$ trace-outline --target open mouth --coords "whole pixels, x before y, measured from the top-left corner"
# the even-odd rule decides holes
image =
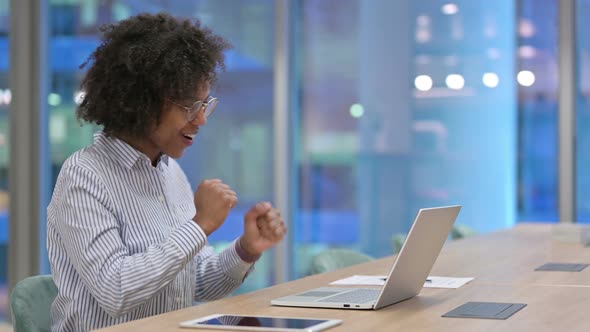
[[[188,135],[184,134],[182,135],[187,139],[191,141],[193,141],[195,136],[197,135],[195,134]]]

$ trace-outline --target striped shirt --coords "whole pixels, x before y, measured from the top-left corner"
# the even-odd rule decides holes
[[[221,298],[238,288],[253,265],[241,259],[238,242],[218,254],[209,246],[204,232],[192,219],[196,212],[191,188],[186,176],[174,159],[163,155],[155,168],[148,157],[122,141],[98,131],[92,145],[73,154],[62,166],[48,210],[47,243],[53,278],[59,292],[51,307],[52,331],[87,331],[192,306],[193,300],[202,301]]]

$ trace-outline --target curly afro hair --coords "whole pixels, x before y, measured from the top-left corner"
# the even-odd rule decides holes
[[[231,47],[227,41],[200,24],[198,20],[178,19],[164,13],[154,15],[143,14],[112,24],[101,27],[103,34],[102,43],[80,67],[81,69],[92,63],[81,85],[83,99],[77,110],[77,116],[79,120],[101,125],[107,134],[122,134],[138,137],[147,135],[152,125],[159,123],[165,99],[180,100],[195,99],[197,91],[207,82],[214,84],[218,67],[224,69],[224,51]]]

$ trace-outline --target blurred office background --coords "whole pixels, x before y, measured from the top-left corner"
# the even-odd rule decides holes
[[[41,104],[32,123],[42,128],[38,151],[31,158],[40,168],[41,196],[26,203],[40,212],[37,230],[39,245],[35,273],[50,273],[45,251],[44,211],[63,161],[76,150],[91,143],[94,127],[78,123],[74,115],[83,73],[79,67],[99,43],[99,27],[139,13],[167,11],[175,15],[196,18],[230,40],[235,47],[227,53],[227,70],[222,73],[214,93],[221,103],[194,145],[180,161],[194,187],[204,178],[219,177],[236,189],[241,200],[227,221],[209,240],[220,249],[242,233],[242,214],[258,200],[283,201],[290,231],[285,249],[263,257],[239,292],[246,292],[307,274],[311,256],[330,247],[352,248],[380,258],[392,253],[392,234],[407,232],[419,207],[460,204],[464,206],[457,222],[482,233],[506,228],[523,221],[554,222],[565,221],[590,222],[590,68],[590,39],[579,32],[569,43],[577,64],[573,76],[560,78],[560,28],[575,23],[559,21],[562,2],[572,3],[579,23],[590,10],[590,0],[394,0],[40,0],[37,43],[28,48],[43,56],[35,77],[41,77]],[[6,319],[8,290],[10,226],[16,227],[10,213],[10,197],[25,189],[9,183],[11,149],[29,148],[11,140],[11,119],[19,109],[11,108],[16,90],[29,87],[10,85],[9,75],[18,60],[11,58],[11,29],[28,14],[13,9],[20,0],[0,0],[0,319]],[[571,166],[575,198],[571,220],[560,218],[559,134],[560,86],[565,78],[573,88],[576,140],[570,141],[576,160]],[[277,117],[288,119],[286,131],[277,127]],[[13,260],[29,259],[12,250]],[[278,185],[277,175],[289,178]]]

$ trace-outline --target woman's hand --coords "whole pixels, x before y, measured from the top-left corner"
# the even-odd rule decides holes
[[[203,230],[208,236],[220,227],[225,221],[230,211],[236,204],[238,199],[236,193],[232,190],[230,186],[217,179],[202,181],[194,195],[194,202],[197,212],[193,219]]]
[[[241,238],[240,243],[242,247],[249,255],[258,256],[278,243],[283,239],[287,231],[285,223],[279,212],[268,202],[260,202],[250,209],[245,216],[244,221],[244,233]]]

